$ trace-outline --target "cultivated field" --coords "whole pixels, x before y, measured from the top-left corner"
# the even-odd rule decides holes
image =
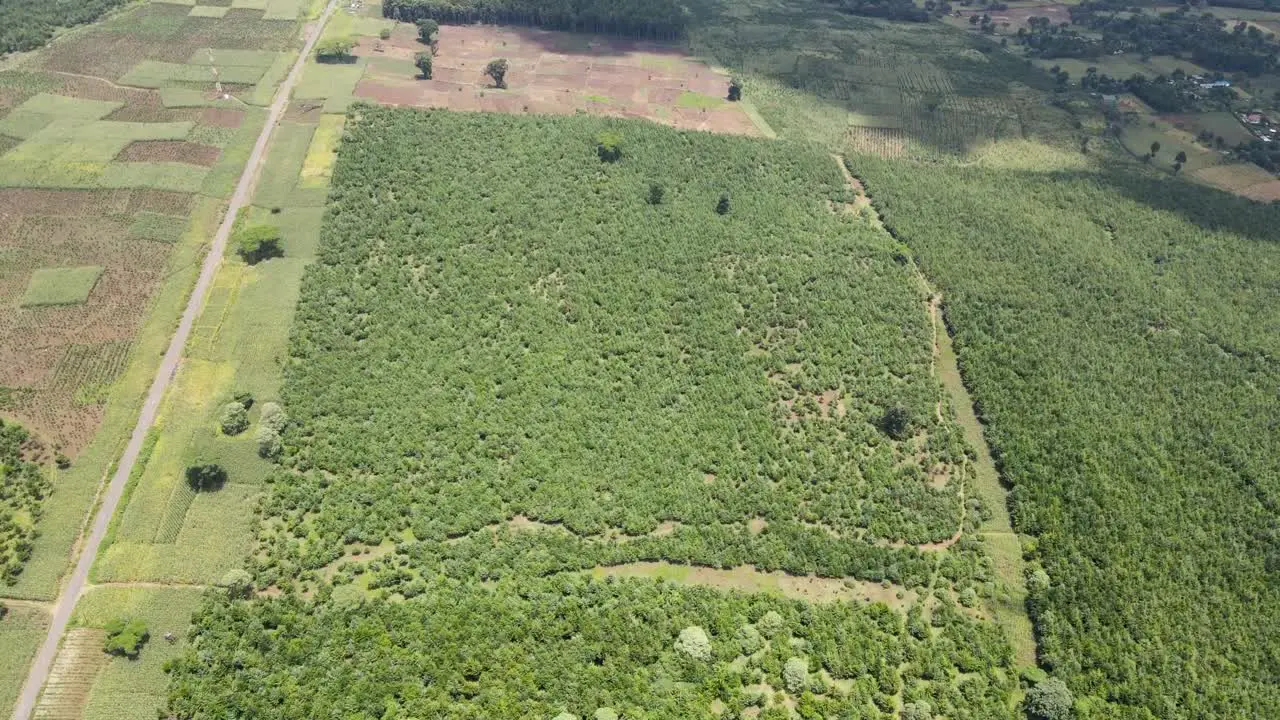
[[[263,109],[287,67],[297,28],[296,12],[285,19],[264,19],[263,8],[228,7],[220,18],[179,5],[157,3],[134,6],[99,24],[70,31],[42,50],[10,61],[0,72],[0,412],[27,427],[50,452],[66,455],[71,468],[54,471],[53,489],[28,566],[0,595],[51,599],[96,489],[129,428],[202,254],[265,116]]]
[[[400,26],[388,41],[364,36],[355,53],[368,62],[353,94],[383,104],[510,113],[571,114],[576,112],[648,119],[679,128],[751,135],[762,134],[740,105],[726,101],[729,75],[694,60],[672,46],[604,37],[490,26],[444,26],[440,32],[432,80],[419,80],[412,61],[415,53],[425,50],[410,26]],[[498,90],[482,72],[490,59],[506,57],[510,64],[506,90]]]

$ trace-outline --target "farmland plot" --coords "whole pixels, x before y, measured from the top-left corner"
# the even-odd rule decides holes
[[[146,3],[121,12],[100,24],[69,33],[0,72],[0,358],[0,413],[23,424],[50,452],[63,454],[71,467],[51,468],[53,502],[46,503],[25,569],[0,594],[31,598],[51,598],[95,491],[135,413],[176,313],[194,280],[195,268],[266,114],[252,103],[266,104],[282,74],[297,27],[294,21],[263,21],[260,10],[231,9],[221,18],[187,16],[188,8]]]

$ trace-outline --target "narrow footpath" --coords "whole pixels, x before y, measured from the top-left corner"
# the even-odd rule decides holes
[[[55,602],[47,635],[29,671],[12,716],[13,720],[28,720],[51,670],[62,637],[68,625],[75,606],[87,584],[89,574],[148,432],[153,424],[163,397],[175,373],[194,323],[203,307],[207,293],[222,259],[237,214],[251,199],[273,131],[285,112],[293,88],[324,27],[338,6],[338,0],[329,0],[320,20],[306,26],[304,46],[288,75],[276,92],[268,117],[242,173],[223,220],[215,235],[179,324],[154,378],[127,446],[91,520],[89,533],[84,539],[74,569]]]

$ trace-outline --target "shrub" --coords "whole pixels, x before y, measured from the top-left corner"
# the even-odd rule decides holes
[[[757,629],[766,637],[771,638],[777,635],[785,626],[785,621],[781,614],[773,610],[768,610],[759,620],[756,624]]]
[[[428,52],[419,52],[415,54],[414,61],[415,66],[420,70],[420,76],[424,79],[431,79],[433,72],[433,56]]]
[[[275,402],[265,402],[262,407],[259,422],[260,425],[271,429],[278,433],[282,433],[288,422],[288,416],[280,405]]]
[[[665,193],[665,189],[661,184],[654,183],[650,184],[647,198],[647,202],[651,205],[658,205],[662,203]]]
[[[912,424],[912,419],[908,410],[900,405],[895,405],[885,411],[878,424],[883,433],[896,440],[903,440],[910,435]]]
[[[390,28],[383,28],[379,33],[379,38],[383,40],[387,40],[391,38],[392,32]]]
[[[622,138],[619,133],[612,131],[603,131],[597,135],[596,139],[597,145],[597,152],[601,160],[605,162],[615,162],[621,158],[622,154]]]
[[[800,657],[791,657],[785,662],[782,672],[783,684],[789,693],[798,694],[808,686],[808,661]]]
[[[427,18],[416,20],[419,41],[425,44],[430,44],[433,38],[439,30],[439,25],[437,21]]]
[[[683,629],[680,633],[675,645],[676,650],[696,660],[703,661],[709,660],[711,656],[711,646],[710,641],[704,629],[697,626],[691,626]]]
[[[736,78],[731,79],[728,90],[727,99],[735,102],[741,100],[743,85],[741,79],[734,77]]]
[[[238,435],[249,427],[248,415],[244,405],[238,402],[232,401],[223,406],[220,417],[220,426],[223,433],[230,436]]]
[[[227,479],[227,473],[220,465],[209,463],[198,463],[186,468],[185,477],[189,485],[197,491],[211,491],[220,489]]]
[[[1032,687],[1026,694],[1025,707],[1028,718],[1032,720],[1065,720],[1071,716],[1073,701],[1072,692],[1061,679],[1051,678]]]
[[[264,425],[260,425],[255,435],[255,440],[259,456],[265,459],[273,459],[278,457],[282,451],[282,443],[280,433],[269,426]]]
[[[279,228],[269,225],[259,224],[246,227],[238,231],[233,240],[237,253],[249,264],[255,264],[263,260],[283,255],[280,245],[281,237]]]
[[[130,619],[118,618],[109,622],[106,627],[107,634],[104,646],[104,651],[111,654],[124,656],[133,659],[137,658],[141,648],[149,638],[149,631],[144,621],[140,619]]]
[[[504,58],[499,58],[489,62],[485,69],[484,74],[492,78],[497,88],[506,88],[505,76],[509,68],[508,61]]]
[[[228,570],[219,582],[219,586],[225,588],[229,596],[235,598],[243,598],[247,597],[252,593],[253,587],[253,581],[251,575],[246,571],[239,568]]]
[[[731,208],[730,198],[728,194],[722,194],[718,201],[715,209],[718,214],[727,215]]]
[[[352,39],[343,37],[320,41],[316,46],[315,55],[317,61],[323,63],[343,63],[352,60],[351,51],[355,44]]]

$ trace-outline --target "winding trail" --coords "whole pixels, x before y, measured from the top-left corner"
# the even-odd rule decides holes
[[[45,639],[29,671],[12,715],[13,720],[28,720],[51,670],[62,638],[77,602],[88,584],[88,576],[142,447],[146,435],[153,424],[163,397],[176,371],[194,323],[203,307],[206,295],[221,262],[237,213],[250,202],[273,131],[284,114],[292,91],[313,48],[327,22],[338,6],[338,0],[329,0],[319,21],[306,25],[304,46],[288,75],[275,94],[267,120],[250,155],[202,266],[200,274],[179,323],[154,378],[127,446],[91,520],[91,528],[83,543],[73,571],[54,604],[50,625]]]

